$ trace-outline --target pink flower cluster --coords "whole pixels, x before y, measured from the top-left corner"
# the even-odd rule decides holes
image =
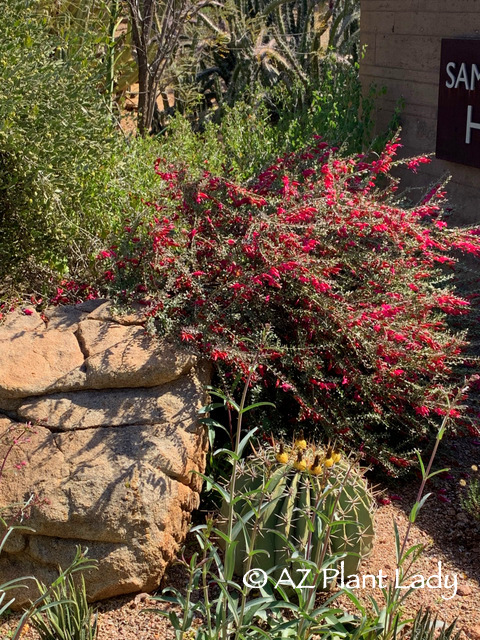
[[[173,167],[158,159],[155,168],[163,185],[162,198],[152,204],[153,218],[133,231],[129,225],[118,244],[99,254],[106,286],[125,300],[141,302],[159,332],[176,337],[230,372],[246,373],[253,362],[259,362],[257,382],[271,395],[282,389],[291,396],[287,419],[301,420],[352,446],[363,446],[366,453],[392,469],[408,467],[411,459],[404,452],[412,449],[445,410],[434,389],[455,383],[455,365],[464,343],[447,325],[448,317],[466,315],[471,304],[450,287],[435,283],[439,269],[454,269],[457,250],[480,256],[480,237],[473,231],[450,228],[442,218],[440,187],[418,206],[405,209],[392,202],[398,183],[388,175],[400,142],[393,140],[378,157],[341,158],[319,138],[310,148],[280,157],[247,188],[206,172],[196,183],[189,180],[188,169]],[[421,158],[408,162],[412,170],[428,160]],[[261,340],[267,327],[268,342]]]

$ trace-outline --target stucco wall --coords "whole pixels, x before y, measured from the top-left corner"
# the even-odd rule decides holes
[[[437,120],[437,107],[440,64],[441,39],[456,37],[480,37],[480,0],[361,0],[361,43],[366,46],[366,53],[361,65],[361,76],[365,91],[372,82],[379,87],[386,87],[386,94],[379,99],[374,117],[379,131],[387,125],[399,99],[404,98],[405,105],[401,115],[403,156],[435,151]],[[447,172],[453,176],[449,187],[449,198],[455,212],[455,222],[459,224],[480,222],[480,169],[435,159],[432,164],[422,168],[420,176],[401,176],[413,186],[424,185]]]

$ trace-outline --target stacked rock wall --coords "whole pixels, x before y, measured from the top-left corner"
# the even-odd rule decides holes
[[[187,530],[191,510],[198,506],[201,482],[195,473],[204,471],[206,440],[196,412],[205,402],[205,385],[209,380],[209,368],[199,363],[194,355],[146,335],[139,316],[112,316],[108,302],[91,301],[81,305],[48,309],[42,318],[36,311],[27,316],[24,309],[11,313],[0,327],[0,462],[14,439],[19,440],[9,454],[0,483],[0,507],[8,507],[12,516],[30,495],[36,495],[25,524],[34,531],[17,531],[9,538],[0,560],[0,584],[16,576],[33,575],[47,584],[56,577],[58,565],[64,568],[72,561],[77,544],[89,548],[88,556],[99,560],[99,568],[86,573],[87,591],[92,601],[138,590],[148,591],[157,587],[168,562],[172,559]],[[32,593],[17,589],[17,606],[25,602]],[[25,423],[33,423],[26,433]]]

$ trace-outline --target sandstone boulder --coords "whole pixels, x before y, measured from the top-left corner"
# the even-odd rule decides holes
[[[18,441],[8,457],[0,484],[0,508],[18,515],[18,506],[34,494],[33,502],[23,523],[29,530],[16,531],[9,539],[0,558],[0,583],[21,575],[33,575],[46,584],[56,576],[57,566],[66,567],[74,557],[77,544],[89,548],[88,556],[99,561],[98,570],[89,570],[85,575],[91,601],[131,592],[154,590],[159,584],[167,563],[171,561],[186,533],[192,509],[198,506],[201,481],[198,475],[205,468],[206,437],[196,415],[206,399],[204,390],[211,371],[191,354],[146,336],[135,314],[119,323],[108,311],[109,305],[66,307],[48,310],[43,318],[18,312],[0,327],[0,461],[14,440]],[[18,607],[33,595],[32,587],[13,592]],[[25,430],[27,421],[33,424]]]
[[[192,367],[196,358],[187,352],[180,352],[168,344],[145,334],[143,327],[133,326],[126,326],[112,322],[103,322],[90,319],[80,324],[76,335],[85,357],[86,387],[92,388],[149,387],[163,384],[186,374]]]
[[[29,398],[17,408],[17,415],[23,420],[47,426],[56,431],[85,429],[107,425],[111,427],[131,425],[168,424],[190,425],[195,424],[197,406],[195,401],[202,392],[202,385],[196,376],[189,374],[164,385],[148,388],[88,390]]]
[[[11,331],[8,326],[0,326],[0,408],[2,399],[25,397],[47,392],[52,389],[80,388],[85,382],[85,373],[82,368],[84,357],[75,336],[72,332],[53,329],[45,332],[45,327],[42,321],[42,326],[31,330]]]

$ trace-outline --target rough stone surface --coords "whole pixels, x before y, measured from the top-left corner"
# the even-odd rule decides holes
[[[110,301],[106,301],[91,312],[88,316],[92,319],[104,321],[112,321],[119,324],[128,325],[143,325],[144,319],[144,308],[137,304],[133,309],[127,312],[120,312],[115,309]]]
[[[472,640],[480,640],[480,625],[476,625],[476,626],[468,628],[464,628],[464,632],[466,633],[467,637],[471,639]]]
[[[159,584],[164,571],[186,533],[191,510],[197,506],[201,482],[197,472],[204,472],[206,439],[196,415],[205,400],[204,386],[209,380],[209,368],[198,363],[193,355],[145,336],[136,314],[124,316],[121,324],[109,312],[109,304],[66,307],[46,310],[44,318],[15,311],[0,328],[0,461],[14,439],[21,441],[10,451],[1,481],[0,508],[7,508],[7,516],[18,512],[18,506],[32,494],[36,495],[24,523],[34,531],[15,531],[9,538],[0,559],[0,584],[17,576],[33,575],[47,584],[55,578],[58,565],[65,568],[74,557],[77,544],[89,548],[88,556],[99,561],[99,569],[85,573],[89,599],[96,600],[130,592],[154,590]],[[33,587],[12,592],[20,607],[33,593]],[[24,425],[27,421],[35,425],[26,434]]]
[[[81,368],[84,362],[84,358],[75,335],[70,332],[53,329],[45,332],[44,327],[32,330],[10,331],[8,326],[0,326],[0,408],[2,398],[13,398],[24,397],[49,392],[49,390],[68,389],[82,386],[85,382],[85,374]]]
[[[103,426],[107,424],[111,427],[129,425],[174,423],[180,425],[190,425],[194,423],[197,409],[195,402],[201,392],[201,386],[198,379],[192,375],[188,375],[167,384],[151,388],[113,389],[77,392],[34,397],[29,399],[18,408],[17,413],[21,419],[44,425],[56,430],[77,430]]]
[[[77,331],[79,323],[83,320],[88,317],[88,312],[78,308],[80,306],[72,305],[64,305],[66,306],[54,307],[48,311],[48,316],[44,314],[45,319],[45,323],[49,330],[54,329],[73,332]]]
[[[90,388],[107,388],[157,386],[175,379],[188,372],[195,362],[195,357],[188,353],[182,353],[171,346],[145,334],[143,327],[119,325],[113,322],[105,322],[89,319],[79,325],[77,336],[85,357],[86,379],[86,386]]]
[[[11,399],[83,389],[98,389],[159,386],[178,378],[189,372],[196,362],[194,355],[147,335],[142,326],[121,324],[111,320],[96,320],[84,310],[69,306],[45,312],[46,324],[36,312],[26,316],[23,310],[12,313],[0,327],[0,409],[11,410],[6,401]],[[131,322],[138,323],[138,317],[133,313]],[[105,312],[99,317],[107,317]]]

